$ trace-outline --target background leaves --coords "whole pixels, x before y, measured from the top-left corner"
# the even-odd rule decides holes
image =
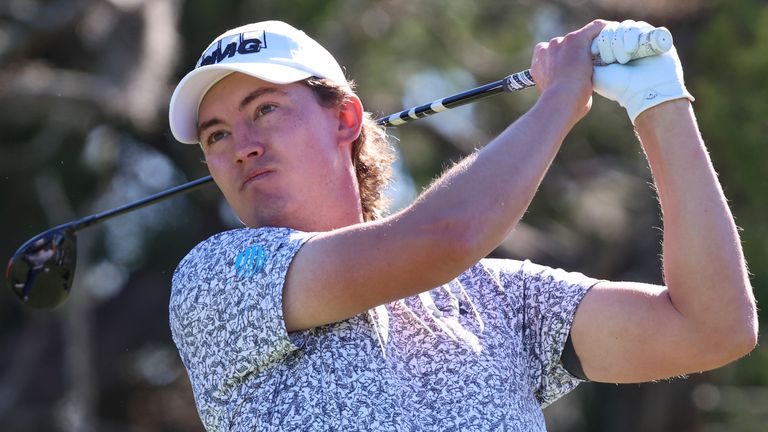
[[[354,79],[367,110],[382,115],[528,68],[533,44],[573,29],[596,17],[642,19],[672,29],[706,141],[738,222],[758,301],[766,301],[768,245],[768,152],[764,143],[768,132],[768,7],[764,1],[649,0],[641,3],[621,0],[497,1],[423,0],[249,1],[177,0],[10,0],[0,3],[0,211],[3,217],[0,256],[8,258],[23,241],[50,226],[109,208],[206,174],[198,148],[177,144],[169,134],[166,111],[171,91],[211,40],[226,29],[257,20],[283,19],[305,30],[332,51]],[[210,235],[238,224],[213,186],[84,231],[79,236],[79,262],[72,297],[53,313],[25,310],[5,289],[0,300],[0,423],[6,431],[182,431],[201,430],[187,379],[169,336],[167,305],[172,270],[190,248]],[[493,255],[529,259],[602,278],[660,282],[660,221],[646,163],[624,111],[597,96],[591,114],[572,131],[524,220]],[[760,346],[750,356],[717,371],[661,383],[626,386],[585,384],[545,411],[551,431],[759,431],[768,423],[768,350]],[[391,194],[402,207],[447,165],[484,144],[535,102],[535,90],[489,100],[391,131],[400,155],[400,180]]]

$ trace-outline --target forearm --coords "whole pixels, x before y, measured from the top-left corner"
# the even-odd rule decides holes
[[[554,89],[544,93],[533,108],[514,123],[488,145],[449,170],[430,187],[404,215],[414,227],[431,226],[438,230],[445,230],[445,235],[453,236],[460,247],[463,264],[474,262],[491,252],[508,234],[525,212],[564,138],[578,117],[573,106],[573,97],[565,90]]]
[[[286,279],[283,303],[286,326],[289,330],[303,329],[340,320],[382,304],[407,297],[445,283],[458,276],[497,246],[522,216],[560,145],[575,119],[567,101],[575,99],[566,92],[544,92],[534,107],[489,144],[446,172],[412,205],[397,214],[366,224],[358,224],[318,235],[306,244],[293,260]]]
[[[663,265],[664,277],[672,303],[682,316],[703,333],[714,336],[733,337],[756,335],[756,319],[754,299],[749,282],[742,250],[734,221],[701,137],[689,101],[681,99],[663,104],[640,115],[636,121],[637,131],[649,161],[661,204],[664,227],[663,246]]]

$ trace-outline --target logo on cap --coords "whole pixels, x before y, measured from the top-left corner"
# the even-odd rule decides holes
[[[204,53],[200,60],[198,67],[219,63],[238,54],[248,54],[257,53],[267,48],[266,31],[259,32],[246,32],[219,39],[212,51],[208,50]],[[224,41],[229,41],[223,49],[222,48]]]

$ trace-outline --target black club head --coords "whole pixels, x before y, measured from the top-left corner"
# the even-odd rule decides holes
[[[55,228],[40,234],[23,244],[10,259],[7,266],[5,275],[7,283],[14,294],[24,303],[34,308],[45,309],[55,308],[65,301],[69,294],[75,269],[77,255],[75,231]]]

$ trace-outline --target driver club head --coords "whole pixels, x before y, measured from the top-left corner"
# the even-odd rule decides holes
[[[37,235],[22,245],[9,260],[5,274],[6,280],[11,290],[22,302],[31,307],[42,309],[52,309],[63,303],[69,295],[74,275],[77,255],[76,248],[76,239],[74,230],[58,227]]]

